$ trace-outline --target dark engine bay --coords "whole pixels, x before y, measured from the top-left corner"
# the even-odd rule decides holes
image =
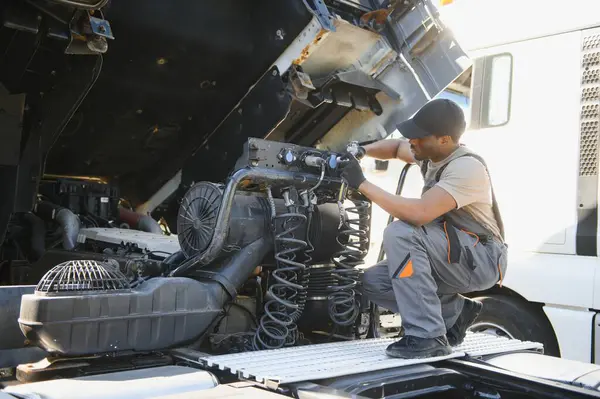
[[[259,139],[249,139],[232,175],[225,184],[196,182],[183,197],[178,214],[178,239],[181,249],[159,262],[146,256],[132,257],[120,262],[114,257],[96,261],[88,259],[66,261],[52,268],[39,282],[33,294],[23,296],[19,323],[29,343],[42,346],[48,353],[63,356],[75,356],[122,351],[152,351],[186,344],[207,345],[210,352],[270,349],[311,341],[313,332],[322,334],[324,340],[336,337],[350,340],[369,333],[369,309],[357,291],[359,271],[354,268],[360,264],[368,250],[370,204],[353,192],[348,198],[339,177],[339,164],[344,161],[340,154]],[[347,198],[353,206],[344,207]]]

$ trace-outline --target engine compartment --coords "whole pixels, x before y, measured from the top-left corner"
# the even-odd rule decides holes
[[[124,263],[109,256],[104,260],[70,260],[56,265],[41,278],[33,293],[22,296],[18,324],[28,343],[42,348],[50,357],[68,359],[83,356],[118,356],[129,353],[142,354],[183,346],[219,353],[265,350],[332,340],[351,340],[376,334],[369,304],[361,295],[358,267],[369,250],[370,203],[358,193],[348,189],[339,177],[340,167],[347,159],[345,154],[260,139],[250,138],[229,179],[223,183],[198,182],[183,196],[178,215],[180,249],[157,261],[144,256],[130,257]]]

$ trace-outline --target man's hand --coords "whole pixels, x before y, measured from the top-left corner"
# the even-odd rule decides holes
[[[347,181],[349,186],[355,189],[359,189],[360,185],[366,180],[359,162],[355,157],[348,153],[349,160],[347,164],[342,167],[341,177]]]

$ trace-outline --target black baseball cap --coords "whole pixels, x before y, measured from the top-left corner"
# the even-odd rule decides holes
[[[433,135],[438,137],[448,135],[456,141],[464,132],[466,125],[462,109],[453,101],[446,99],[435,99],[426,104],[411,118],[397,125],[397,129],[405,138],[410,139],[422,138]]]

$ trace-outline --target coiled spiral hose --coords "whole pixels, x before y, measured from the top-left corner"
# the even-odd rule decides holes
[[[328,297],[328,307],[330,319],[337,325],[342,326],[353,325],[360,312],[359,302],[356,297],[356,289],[359,279],[359,272],[355,267],[364,263],[363,259],[367,255],[369,243],[370,211],[370,203],[366,201],[354,200],[354,206],[344,209],[349,215],[344,220],[336,239],[338,243],[343,249],[335,253],[331,260],[336,267],[332,274],[337,279],[337,285],[327,287],[331,292]]]
[[[286,345],[293,345],[298,337],[298,331],[296,323],[302,314],[306,303],[308,283],[308,273],[305,264],[296,260],[297,256],[307,248],[308,244],[305,240],[295,238],[295,233],[307,223],[307,216],[296,211],[290,206],[287,213],[273,216],[274,224],[277,228],[280,220],[283,231],[275,235],[275,257],[277,269],[271,274],[276,282],[269,287],[268,292],[271,299],[265,304],[264,315],[260,318],[259,325],[253,339],[253,350],[271,349],[280,348]]]

